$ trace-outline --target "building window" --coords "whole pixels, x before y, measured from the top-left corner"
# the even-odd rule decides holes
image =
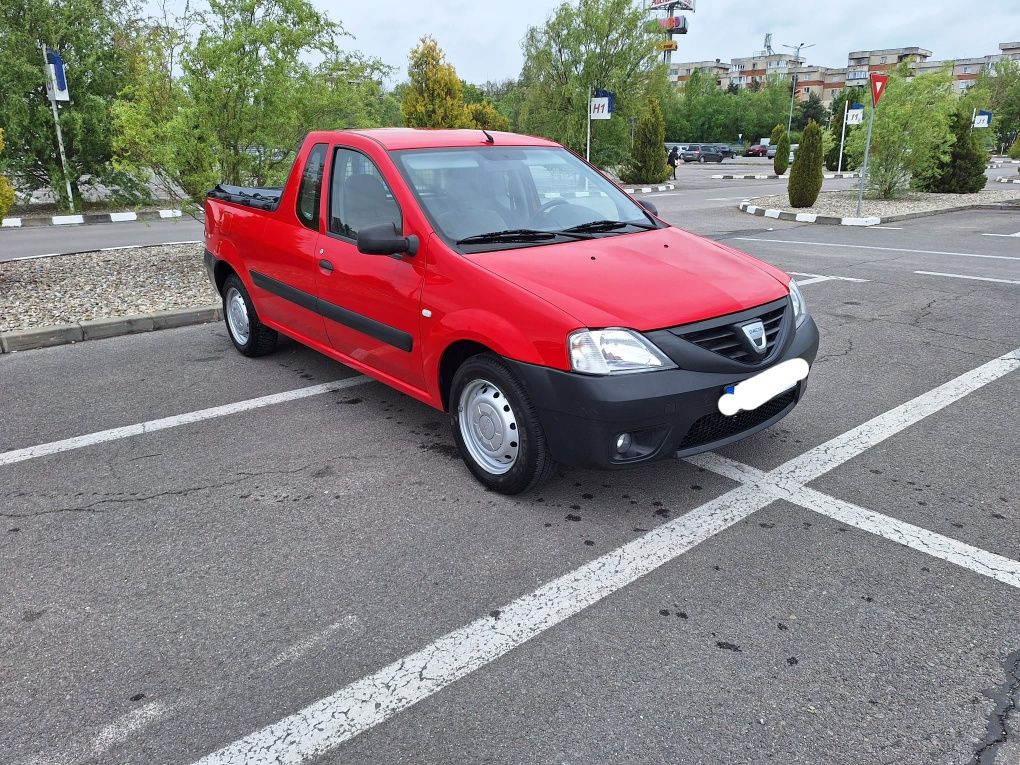
[[[880,58],[880,62],[881,64],[885,64],[887,61],[887,57],[885,56],[881,56]]]

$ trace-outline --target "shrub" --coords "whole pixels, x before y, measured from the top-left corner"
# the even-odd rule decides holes
[[[665,124],[657,99],[649,97],[646,109],[639,118],[635,130],[633,146],[630,159],[621,174],[621,179],[626,183],[638,183],[642,182],[657,183],[666,179],[670,172],[666,160],[666,154],[664,150],[665,134]]]
[[[15,198],[15,193],[13,187],[6,177],[0,175],[0,219],[6,216],[13,205]],[[3,135],[3,129],[0,127],[0,153],[3,152],[5,145]]]
[[[776,153],[774,159],[774,170],[776,175],[783,175],[789,167],[790,142],[788,133],[783,130],[778,140]]]
[[[1020,136],[1014,140],[1010,147],[1008,151],[1008,155],[1010,159],[1020,160]]]
[[[817,198],[823,184],[823,171],[822,130],[814,120],[810,120],[803,133],[802,139],[796,155],[796,161],[791,169],[788,190],[791,205],[795,208],[803,208],[812,206]]]
[[[973,131],[969,115],[958,112],[951,117],[950,126],[955,139],[948,157],[940,157],[914,179],[914,186],[923,191],[938,193],[976,193],[984,187],[987,181],[985,173],[987,159]]]

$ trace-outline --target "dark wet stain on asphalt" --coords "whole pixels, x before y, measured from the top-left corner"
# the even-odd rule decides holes
[[[40,618],[45,614],[47,609],[43,609],[38,611],[30,610],[26,610],[23,612],[22,619],[23,622],[32,622]]]
[[[788,664],[788,665],[793,666],[798,664],[799,663],[797,658],[795,657],[790,657],[786,660]]]
[[[581,516],[571,513],[565,516],[565,520],[569,521],[577,522],[581,521]]]
[[[728,650],[734,652],[742,652],[740,647],[736,644],[725,641],[717,641],[716,644],[717,647],[724,650]]]
[[[136,702],[145,699],[146,695],[143,693],[138,693],[131,696],[130,701]]]

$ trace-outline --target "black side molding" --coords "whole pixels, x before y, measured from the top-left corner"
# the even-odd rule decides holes
[[[413,347],[413,336],[401,330],[322,299],[253,270],[249,270],[250,275],[255,285],[282,298],[336,322],[395,347],[409,353]]]

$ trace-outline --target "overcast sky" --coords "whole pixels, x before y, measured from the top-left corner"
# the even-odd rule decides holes
[[[1020,0],[895,0],[888,2],[836,1],[697,0],[696,13],[687,12],[690,33],[676,38],[680,49],[673,54],[675,61],[723,59],[749,55],[761,49],[766,32],[772,32],[775,51],[785,51],[781,44],[816,43],[804,53],[808,63],[844,67],[848,51],[917,45],[932,51],[934,59],[974,57],[998,52],[998,42],[1020,40]],[[476,83],[514,77],[521,71],[521,42],[529,26],[542,24],[557,6],[556,0],[392,0],[378,4],[364,0],[311,0],[314,5],[341,22],[356,38],[348,44],[399,68],[397,79],[404,77],[408,52],[423,34],[435,37],[462,79]]]

